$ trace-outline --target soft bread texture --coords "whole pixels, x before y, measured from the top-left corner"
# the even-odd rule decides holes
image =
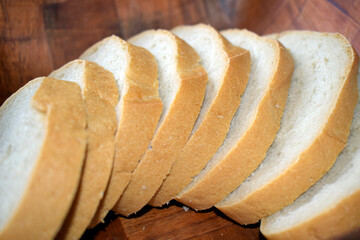
[[[189,166],[183,166],[184,170],[187,174],[187,178],[193,178],[193,180],[181,193],[181,202],[197,210],[201,210],[209,208],[219,202],[240,185],[258,166],[265,157],[267,151],[273,141],[280,126],[280,122],[286,102],[289,87],[294,64],[291,56],[278,41],[262,37],[246,30],[230,29],[232,30],[222,31],[222,35],[226,38],[234,45],[249,50],[251,58],[251,70],[250,77],[239,107],[234,117],[231,122],[229,131],[224,142],[206,166],[198,175],[194,176],[194,172],[186,171]]]
[[[1,172],[0,196],[1,200],[0,213],[0,239],[53,239],[60,228],[70,208],[78,186],[86,147],[86,116],[79,86],[74,83],[43,77],[31,81],[10,97],[0,108],[0,124]]]
[[[254,223],[267,216],[272,214],[290,204],[325,174],[331,167],[335,161],[337,156],[345,146],[350,129],[351,121],[358,96],[356,75],[358,66],[358,56],[347,40],[341,34],[322,33],[303,31],[289,31],[277,36],[278,40],[289,50],[294,59],[295,67],[289,92],[288,100],[281,123],[281,127],[265,158],[255,172],[235,190],[215,206],[227,215],[242,224]]]
[[[274,214],[262,220],[261,225],[261,232],[269,239],[287,239],[291,240],[302,239],[333,239],[334,237],[343,236],[360,227],[360,123],[360,106],[358,102],[354,115],[351,131],[346,147],[337,159],[334,165],[327,174],[312,187],[299,197],[294,203]]]
[[[208,160],[210,160],[222,143],[227,133],[232,119],[238,107],[249,77],[251,61],[249,52],[241,48],[233,46],[214,29],[208,25],[201,24],[197,25],[176,27],[171,31],[184,40],[197,51],[201,59],[201,64],[208,73],[208,82],[204,101],[198,119],[197,119],[191,136],[185,147],[177,157],[175,162],[168,176],[156,194],[149,203],[154,206],[161,206],[176,196],[185,186],[191,182],[191,175],[195,174],[203,168]],[[181,196],[177,200],[181,201]]]
[[[182,150],[186,143],[199,113],[205,93],[207,79],[207,75],[203,68],[199,65],[200,59],[195,50],[183,41],[168,31],[162,30],[155,31],[150,30],[139,34],[128,40],[132,44],[143,47],[150,51],[155,57],[158,65],[159,77],[159,90],[160,96],[164,104],[164,109],[155,134],[147,151],[132,175],[132,179],[123,194],[114,208],[115,211],[124,215],[128,215],[138,211],[149,202],[169,172],[177,154]]]
[[[96,211],[107,185],[112,170],[114,150],[114,139],[117,123],[115,109],[119,96],[118,91],[113,74],[103,68],[95,63],[84,61],[86,60],[75,60],[68,63],[59,69],[52,72],[49,76],[61,80],[76,82],[82,89],[83,98],[87,115],[87,122],[88,144],[79,188],[71,209],[61,230],[57,235],[57,239],[79,239],[90,223]]]
[[[159,97],[157,76],[157,67],[155,59],[147,50],[133,45],[115,36],[111,36],[97,43],[84,52],[80,58],[95,62],[114,74],[115,79],[120,93],[120,100],[117,106],[117,116],[118,124],[114,142],[115,148],[114,165],[107,189],[90,226],[98,224],[115,205],[123,191],[130,181],[132,173],[148,147],[154,133],[162,111],[162,103]]]

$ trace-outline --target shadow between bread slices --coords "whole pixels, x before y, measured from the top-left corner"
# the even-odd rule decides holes
[[[294,58],[295,66],[287,103],[279,131],[264,160],[254,173],[249,177],[234,191],[221,202],[215,205],[221,211],[241,224],[247,224],[254,223],[265,217],[270,215],[290,204],[325,174],[331,167],[335,161],[337,156],[345,146],[349,132],[354,109],[358,98],[356,73],[358,66],[358,57],[348,41],[341,34],[330,34],[305,31],[289,31],[275,36],[288,50]]]

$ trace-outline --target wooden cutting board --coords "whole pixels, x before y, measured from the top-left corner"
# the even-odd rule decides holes
[[[219,30],[230,28],[246,28],[259,34],[266,34],[291,29],[302,29],[335,32],[340,32],[348,38],[358,52],[360,51],[360,0],[212,0],[208,1],[202,0],[63,0],[1,0],[0,13],[0,103],[28,81],[36,77],[46,75],[67,62],[76,58],[89,46],[107,36],[114,34],[125,39],[145,29],[158,28],[168,29],[181,24],[209,23]],[[237,224],[215,209],[202,212],[196,212],[172,201],[169,206],[160,209],[147,207],[133,217],[129,218],[109,214],[105,224],[101,224],[94,229],[87,231],[82,238],[86,239],[244,239],[249,240],[262,239],[258,225],[244,227]],[[360,239],[359,233],[351,236]]]

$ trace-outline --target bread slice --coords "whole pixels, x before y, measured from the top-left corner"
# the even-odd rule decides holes
[[[86,117],[80,90],[77,84],[54,79],[41,77],[31,81],[10,97],[0,108],[0,157],[1,161],[0,176],[0,239],[53,239],[60,228],[70,208],[78,186],[86,147]]]
[[[358,102],[354,115],[351,131],[346,147],[337,159],[334,165],[326,175],[317,183],[298,198],[294,203],[274,214],[262,220],[261,225],[261,232],[269,239],[314,239],[314,235],[318,239],[335,239],[335,237],[342,236],[360,228],[360,129],[360,106]]]
[[[265,157],[267,151],[273,141],[278,130],[285,105],[294,65],[290,55],[278,41],[262,37],[246,30],[233,29],[220,32],[234,45],[249,50],[251,57],[251,70],[250,77],[239,107],[231,122],[229,131],[224,142],[212,158],[203,169],[189,168],[194,171],[187,170],[190,163],[182,166],[182,179],[187,178],[186,183],[192,181],[177,197],[181,202],[197,210],[207,209],[219,202],[240,185],[258,166]]]
[[[196,52],[190,46],[167,30],[150,30],[139,34],[128,40],[132,44],[143,47],[150,51],[155,57],[158,65],[159,77],[159,90],[160,96],[163,102],[163,112],[154,137],[151,142],[148,149],[133,173],[131,181],[114,208],[115,211],[124,215],[128,215],[137,211],[146,205],[159,187],[170,170],[176,156],[182,149],[187,141],[200,110],[205,93],[207,79],[207,75],[203,68],[199,65],[200,59]]]
[[[232,119],[238,107],[249,77],[251,61],[249,52],[243,49],[233,46],[214,29],[210,26],[201,24],[190,26],[178,26],[171,31],[184,40],[196,50],[202,59],[201,64],[207,72],[209,80],[207,85],[205,97],[200,113],[188,142],[182,151],[176,158],[175,162],[168,176],[156,194],[149,203],[154,206],[160,206],[169,201],[179,193],[191,180],[191,175],[200,170],[215,153],[222,143],[227,133]]]
[[[83,60],[74,60],[53,72],[48,76],[62,80],[76,82],[82,89],[83,98],[87,115],[88,146],[80,183],[77,194],[71,209],[62,227],[61,231],[57,234],[57,239],[79,239],[90,223],[96,211],[104,193],[112,170],[114,150],[114,139],[117,123],[115,109],[119,97],[117,88],[113,74],[103,68],[97,64]]]
[[[115,151],[113,171],[103,198],[91,224],[92,227],[99,223],[114,206],[117,201],[130,180],[133,171],[144,154],[149,145],[154,133],[162,111],[162,103],[159,97],[157,76],[157,67],[155,59],[147,50],[133,45],[115,36],[111,36],[95,44],[83,53],[80,58],[98,63],[107,70],[113,73],[120,93],[120,98],[117,108],[117,117],[118,123],[115,138]]]
[[[337,156],[345,146],[349,132],[354,109],[358,98],[356,79],[358,64],[358,57],[348,41],[342,35],[338,34],[303,31],[289,31],[276,36],[279,40],[290,52],[294,59],[295,67],[289,92],[288,100],[281,123],[281,127],[274,141],[261,165],[235,190],[215,206],[241,224],[249,224],[254,223],[267,216],[272,214],[290,204],[326,173],[331,167],[335,161]]]

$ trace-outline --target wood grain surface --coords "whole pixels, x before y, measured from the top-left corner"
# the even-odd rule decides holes
[[[259,34],[265,34],[292,29],[302,29],[342,33],[348,38],[358,52],[360,51],[360,0],[207,0],[61,0],[1,0],[0,17],[0,103],[28,81],[36,77],[46,75],[67,62],[76,58],[92,44],[113,33],[125,39],[146,29],[157,28],[169,29],[182,24],[209,23],[219,30],[230,28],[246,28]],[[134,217],[126,218],[109,213],[106,223],[86,232],[82,238],[86,239],[227,239],[264,239],[259,232],[258,225],[244,227],[235,223],[214,208],[204,212],[191,211],[174,201],[170,205],[160,209],[147,207]],[[350,236],[349,239],[360,239],[359,232]]]

